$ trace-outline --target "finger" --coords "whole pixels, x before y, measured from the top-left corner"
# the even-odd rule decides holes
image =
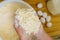
[[[20,36],[22,36],[24,33],[24,31],[22,27],[19,27],[17,31]]]
[[[14,20],[15,28],[18,28],[19,26],[19,21],[16,17]]]
[[[18,24],[19,20],[15,18],[14,25],[14,27],[16,31],[19,35],[22,35],[24,32],[23,28]]]

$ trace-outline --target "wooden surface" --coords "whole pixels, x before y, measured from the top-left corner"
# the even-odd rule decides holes
[[[53,36],[60,35],[60,15],[53,16],[51,13],[50,14],[47,8],[47,0],[24,0],[31,5],[36,11],[41,10],[44,12],[48,12],[46,13],[52,17],[51,23],[52,21],[52,27],[51,28],[47,28],[46,24],[43,25],[46,32],[51,36]],[[42,3],[43,4],[43,8],[42,9],[38,9],[37,6],[38,3]]]
[[[49,13],[49,12],[46,5],[47,3],[47,1],[45,0],[23,0],[25,1],[31,5],[36,11],[41,10],[44,12],[48,12],[46,13],[52,17],[52,21],[51,21],[53,25],[52,26],[51,28],[47,28],[47,26],[45,24],[43,25],[46,32],[51,36],[53,36],[60,35],[60,15],[56,15],[56,16],[51,15],[51,13]],[[43,4],[43,8],[42,9],[38,9],[37,6],[38,3],[42,3]]]

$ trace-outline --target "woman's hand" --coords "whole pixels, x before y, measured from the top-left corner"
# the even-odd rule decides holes
[[[19,20],[15,19],[15,27],[16,31],[21,39],[22,40],[30,40],[30,37],[29,36],[22,27],[18,24]],[[49,36],[48,35],[44,30],[42,25],[41,23],[39,32],[35,34],[36,33],[33,33],[31,34],[37,37],[37,40],[54,40]]]

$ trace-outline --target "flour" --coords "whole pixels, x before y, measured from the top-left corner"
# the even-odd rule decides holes
[[[18,9],[16,13],[19,17],[20,16],[19,18],[18,16],[19,24],[20,25],[24,28],[25,31],[26,29],[26,33],[31,34],[32,32],[37,33],[39,31],[40,25],[41,24],[37,15],[35,11],[31,9],[25,9],[21,8],[23,9]]]

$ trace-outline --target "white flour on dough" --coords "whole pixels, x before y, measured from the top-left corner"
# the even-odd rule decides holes
[[[37,33],[39,30],[41,24],[39,19],[36,13],[33,9],[25,9],[22,8],[18,9],[16,13],[17,15],[15,16],[19,16],[18,21],[19,19],[19,25],[21,25],[28,34],[31,34],[32,32]]]

